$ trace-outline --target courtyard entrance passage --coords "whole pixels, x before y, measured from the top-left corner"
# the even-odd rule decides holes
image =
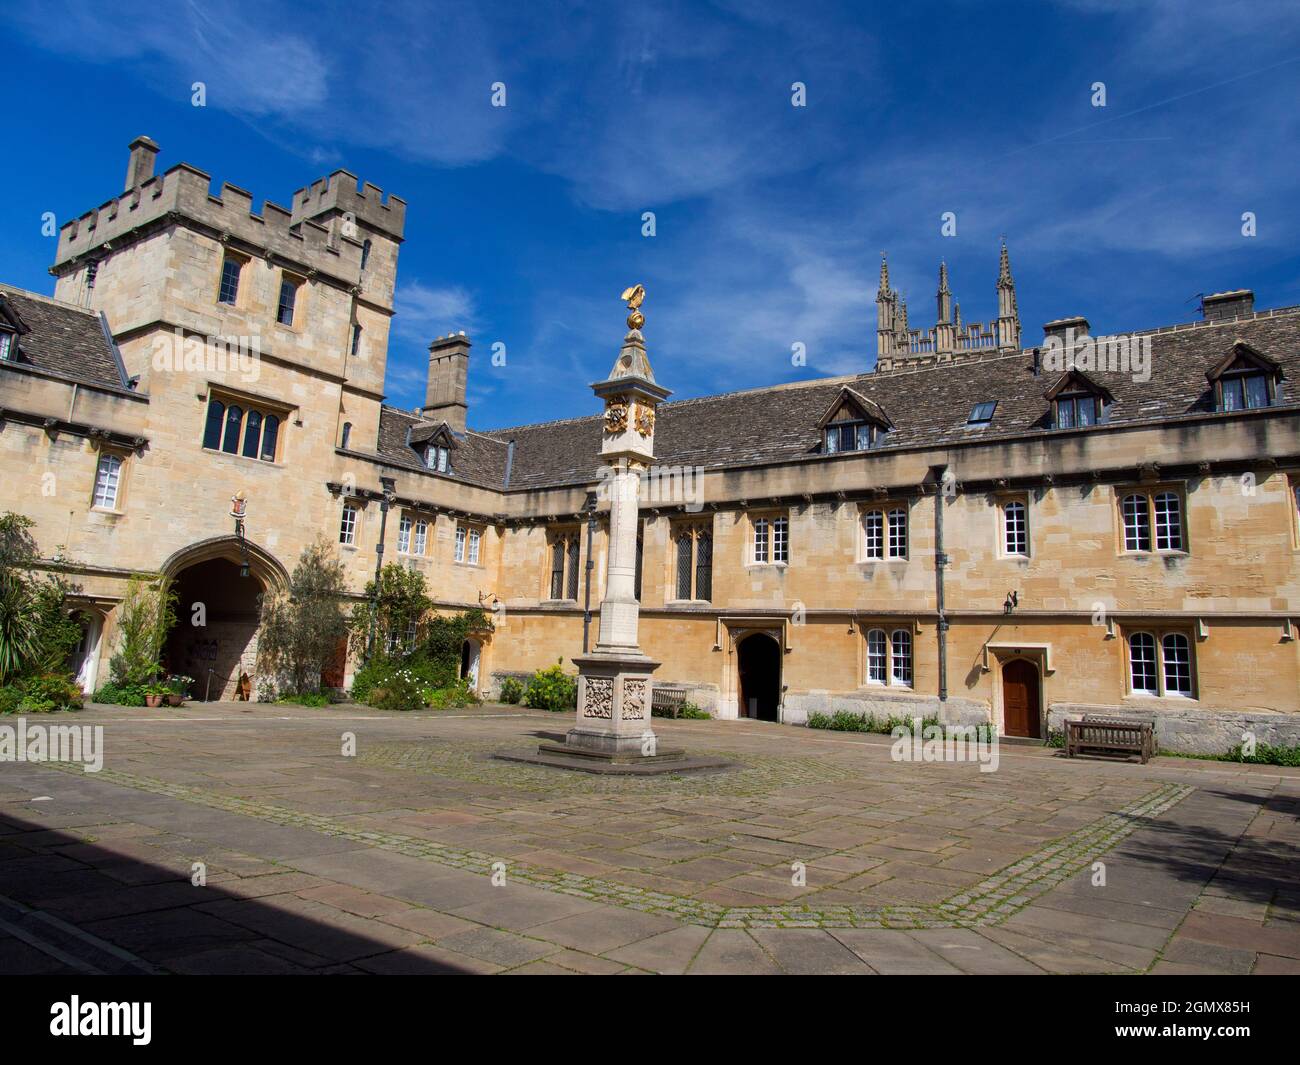
[[[239,698],[242,679],[251,697],[255,692],[256,641],[263,583],[251,573],[241,577],[239,564],[224,558],[212,558],[185,568],[175,578],[177,620],[168,639],[164,656],[166,671],[193,677],[192,696],[195,700]]]
[[[765,633],[752,633],[741,640],[737,646],[737,657],[739,680],[739,716],[777,722],[780,697],[782,647],[772,635]]]

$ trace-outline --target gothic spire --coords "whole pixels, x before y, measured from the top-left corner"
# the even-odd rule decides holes
[[[951,308],[952,298],[948,280],[946,262],[941,262],[939,273],[939,286],[937,294],[937,324],[951,324]]]
[[[1010,269],[1008,248],[1004,238],[1001,245],[999,276],[997,284],[999,288],[1014,288],[1014,281]]]

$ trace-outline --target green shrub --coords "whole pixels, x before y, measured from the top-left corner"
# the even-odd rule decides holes
[[[118,609],[117,633],[118,637],[117,649],[110,659],[111,680],[116,685],[136,687],[152,682],[161,672],[160,662],[163,646],[175,620],[176,592],[167,578],[131,577],[125,597]]]
[[[696,720],[709,720],[712,716],[709,712],[688,701],[679,706],[678,717],[683,719]]]
[[[878,719],[873,715],[842,710],[838,710],[832,713],[814,712],[808,716],[806,727],[829,730],[873,733],[889,735],[897,728],[903,729],[906,735],[911,736],[914,725],[914,716],[901,714]],[[976,726],[979,739],[988,740],[992,737],[992,727],[986,723]],[[922,717],[921,724],[922,731],[931,726],[942,726],[937,716]]]
[[[67,608],[68,594],[75,590],[62,577],[38,574],[40,552],[29,530],[36,525],[30,518],[13,513],[0,514],[0,685],[10,684],[19,678],[59,672],[80,636],[80,627]]]
[[[438,689],[425,689],[425,700],[432,709],[438,710],[464,707],[475,704],[480,701],[467,680],[462,679],[449,687]]]
[[[383,684],[393,672],[400,668],[400,664],[395,660],[382,656],[375,656],[363,665],[354,675],[350,693],[353,700],[363,703],[367,702],[373,689]]]
[[[93,701],[99,703],[141,707],[145,706],[146,685],[140,684],[118,684],[110,682],[96,691],[93,696]]]
[[[330,701],[329,697],[326,693],[318,692],[307,692],[303,693],[283,693],[275,701],[279,703],[301,705],[311,707],[323,707],[329,705]]]
[[[17,713],[24,694],[14,685],[0,687],[0,715]]]
[[[510,677],[502,681],[500,692],[500,701],[509,704],[518,704],[525,696],[525,685],[516,678]]]
[[[336,556],[335,547],[321,537],[301,552],[286,592],[267,597],[262,604],[258,651],[260,668],[284,680],[289,691],[306,692],[319,690],[322,673],[334,658],[340,640],[348,635],[348,622],[343,609],[346,587],[344,568]]]
[[[453,687],[458,683],[459,660],[454,663],[431,659],[421,654],[406,659],[386,656],[375,656],[355,674],[350,692],[352,699],[358,702],[369,702],[372,691],[378,687],[387,687],[391,676],[400,671],[409,672],[424,688],[441,689]]]
[[[424,691],[425,687],[412,671],[405,669],[396,669],[384,680],[383,685],[372,688],[367,699],[368,705],[384,710],[403,711],[422,709],[425,705]]]
[[[82,692],[67,675],[45,674],[38,676],[25,678],[16,685],[21,695],[17,708],[18,713],[46,713],[67,710],[80,709],[83,702]]]
[[[1300,745],[1290,746],[1276,746],[1264,743],[1257,743],[1254,754],[1247,756],[1243,756],[1241,744],[1234,747],[1220,760],[1293,767],[1300,767]]]
[[[577,696],[577,678],[564,673],[558,661],[554,666],[536,672],[529,682],[525,696],[526,706],[557,712],[576,708]]]

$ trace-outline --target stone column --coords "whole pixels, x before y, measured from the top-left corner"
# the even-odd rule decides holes
[[[609,535],[605,596],[601,603],[597,650],[616,651],[638,649],[639,603],[635,597],[636,537],[639,515],[639,498],[641,465],[621,460],[609,468],[608,490],[610,506]]]
[[[600,496],[609,501],[609,540],[604,598],[601,603],[598,639],[593,653],[574,660],[579,669],[577,721],[566,737],[566,751],[617,761],[665,758],[682,752],[660,752],[651,726],[652,674],[659,664],[647,658],[638,645],[639,604],[635,596],[635,578],[639,488],[642,474],[653,462],[653,437],[656,407],[670,393],[655,382],[639,328],[645,323],[639,309],[644,290],[638,285],[623,294],[629,303],[628,332],[610,377],[592,386],[605,405]]]

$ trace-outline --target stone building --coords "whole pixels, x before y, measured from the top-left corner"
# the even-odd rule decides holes
[[[1200,320],[1109,338],[1090,337],[1084,317],[1061,318],[1025,346],[1006,246],[1002,249],[993,322],[965,324],[941,267],[934,327],[913,330],[882,261],[875,370],[859,374],[663,403],[655,428],[657,465],[642,482],[637,579],[643,649],[660,663],[655,685],[681,688],[719,716],[803,722],[811,711],[835,709],[993,721],[1003,735],[1042,736],[1065,715],[1085,709],[1154,715],[1165,747],[1226,748],[1248,727],[1266,742],[1300,741],[1300,396],[1300,307],[1255,311],[1249,290],[1205,297]],[[470,338],[450,334],[430,344],[427,402],[416,412],[386,406],[382,390],[405,203],[342,170],[253,215],[251,195],[182,163],[155,175],[156,146],[144,137],[132,143],[124,192],[63,227],[54,265],[54,299],[0,286],[0,508],[31,515],[44,556],[79,584],[86,636],[77,666],[88,688],[102,682],[114,638],[114,612],[132,572],[163,572],[177,580],[183,604],[168,664],[199,679],[199,691],[230,697],[241,672],[256,678],[257,594],[283,585],[302,549],[321,533],[336,544],[358,595],[381,557],[423,571],[441,608],[490,607],[496,628],[465,647],[464,667],[480,689],[583,653],[604,570],[602,415],[481,432],[467,428]],[[653,320],[646,333],[659,380],[671,388],[674,353],[655,350]],[[185,628],[191,603],[207,604],[208,626]],[[232,496],[246,501],[243,540],[235,536]],[[352,665],[339,659],[324,680],[342,686]],[[619,340],[611,297],[610,351]]]

